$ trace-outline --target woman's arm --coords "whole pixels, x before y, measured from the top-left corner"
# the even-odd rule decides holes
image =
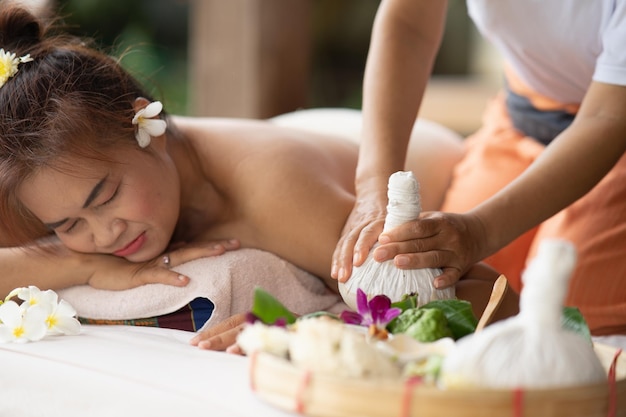
[[[96,288],[112,290],[123,290],[151,283],[160,283],[175,286],[186,286],[190,279],[169,268],[202,257],[217,256],[228,250],[238,249],[239,245],[238,241],[220,241],[189,245],[168,252],[170,260],[169,266],[163,264],[162,255],[148,262],[133,263],[121,258],[104,254],[83,254],[68,250],[57,240],[46,243],[44,247],[22,247],[0,248],[0,299],[15,288],[33,285],[43,289],[51,289],[56,290],[72,286],[88,284]]]
[[[495,196],[469,213],[476,216],[485,229],[483,233],[487,239],[478,256],[491,254],[507,244],[526,231],[560,211],[590,191],[609,171],[613,167],[626,151],[626,87],[593,82],[589,90],[578,114],[571,126],[562,133],[524,174]]]
[[[381,235],[382,245],[374,251],[377,260],[395,259],[395,263],[402,268],[442,267],[445,274],[435,283],[442,286],[451,285],[471,265],[500,249],[520,235],[563,209],[591,190],[608,172],[626,152],[626,87],[593,82],[575,120],[546,150],[526,172],[494,196],[466,214],[430,213],[419,220]]]
[[[10,247],[0,248],[0,274],[3,278],[0,282],[0,298],[4,298],[14,288],[33,285],[43,289],[58,289],[75,285],[86,284],[91,274],[88,264],[80,261],[78,256],[72,256],[58,244],[46,244],[46,249],[34,247]]]
[[[386,0],[381,3],[375,19],[365,72],[363,95],[363,132],[355,181],[357,200],[333,255],[332,276],[342,281],[349,277],[353,263],[360,266],[382,231],[386,210],[387,198],[386,193],[388,178],[394,172],[403,170],[410,136],[441,39],[447,7],[447,1]]]

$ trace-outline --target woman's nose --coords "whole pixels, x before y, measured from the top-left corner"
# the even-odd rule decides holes
[[[122,220],[116,218],[112,220],[95,221],[92,226],[94,243],[98,248],[105,249],[111,249],[115,245],[119,238],[126,228],[126,223]]]

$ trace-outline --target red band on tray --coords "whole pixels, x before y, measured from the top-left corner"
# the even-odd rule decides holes
[[[513,391],[513,417],[522,417],[524,413],[524,392],[522,388],[518,388]]]
[[[250,357],[250,367],[249,365],[250,372],[249,376],[250,386],[251,390],[254,391],[256,390],[255,382],[255,378],[257,363],[258,351],[254,351]]]
[[[304,414],[305,408],[304,397],[309,386],[311,381],[312,372],[307,370],[303,375],[303,377],[300,382],[300,384],[296,393],[296,398],[295,411],[299,414]]]
[[[608,377],[609,389],[609,400],[607,417],[615,417],[617,409],[617,398],[616,377],[616,373],[617,361],[623,350],[619,349],[615,353],[611,365],[609,369]]]
[[[420,385],[422,382],[422,378],[417,376],[409,378],[405,381],[402,401],[402,405],[400,415],[400,417],[410,417],[411,413],[410,412],[410,408],[412,396],[412,392],[414,387]]]

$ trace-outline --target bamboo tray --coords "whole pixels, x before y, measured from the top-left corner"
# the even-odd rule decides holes
[[[250,381],[252,389],[260,399],[278,408],[311,417],[539,417],[626,417],[626,354],[622,355],[615,349],[606,345],[596,344],[595,350],[607,370],[607,383],[589,385],[571,388],[532,390],[493,390],[483,389],[441,390],[431,386],[421,386],[417,380],[380,380],[350,379],[316,374],[295,368],[287,360],[262,352],[250,356]]]

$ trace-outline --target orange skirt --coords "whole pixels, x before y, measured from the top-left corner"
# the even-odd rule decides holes
[[[507,276],[512,287],[519,292],[521,288],[521,274],[528,260],[534,256],[539,241],[546,238],[560,238],[569,240],[576,246],[578,253],[578,262],[570,284],[566,304],[580,308],[594,335],[615,334],[626,334],[626,156],[624,156],[606,177],[584,197],[485,260],[489,264]],[[506,110],[504,92],[489,103],[483,117],[483,127],[466,140],[466,156],[456,167],[453,180],[441,211],[460,213],[469,210],[494,194],[523,172],[541,153],[545,147],[535,140],[522,134],[513,127]]]

